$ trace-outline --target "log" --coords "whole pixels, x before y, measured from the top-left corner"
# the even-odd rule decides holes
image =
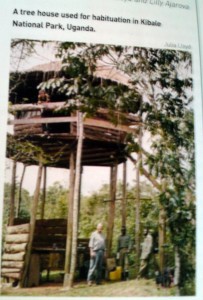
[[[16,234],[25,233],[29,233],[30,227],[30,225],[28,224],[22,224],[24,225],[8,226],[7,229],[7,234]]]
[[[8,234],[10,235],[6,235],[5,242],[8,243],[24,243],[28,242],[29,238],[29,234]]]
[[[22,261],[24,259],[25,253],[26,252],[20,252],[15,254],[5,253],[3,254],[2,258],[3,262],[4,260],[7,261]]]
[[[4,273],[20,273],[21,272],[21,268],[2,268],[1,271],[2,276]]]
[[[1,267],[10,268],[22,268],[24,264],[24,261],[3,261],[1,265]]]
[[[6,273],[1,275],[3,276],[1,277],[5,277],[15,279],[20,279],[21,277],[21,273]]]
[[[7,253],[15,253],[22,252],[26,250],[27,243],[24,243],[20,244],[5,244],[4,251]]]

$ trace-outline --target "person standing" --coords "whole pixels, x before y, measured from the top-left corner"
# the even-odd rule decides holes
[[[50,101],[50,99],[48,93],[47,94],[45,90],[40,90],[38,94],[38,104],[46,103]]]
[[[103,228],[103,227],[102,223],[99,223],[96,230],[91,235],[89,243],[90,253],[90,262],[88,274],[87,279],[88,285],[91,286],[94,278],[95,278],[96,284],[101,284],[103,263],[105,254],[106,247],[105,238],[102,232]]]
[[[47,103],[51,102],[50,101],[50,98],[48,94],[45,90],[40,90],[38,94],[38,100],[37,104],[40,104],[41,106],[41,116],[42,118],[47,117],[51,116],[50,115],[50,112],[47,107]],[[47,134],[49,133],[49,124],[45,123],[42,123],[42,128],[44,133]]]
[[[121,229],[121,234],[118,239],[117,248],[117,256],[119,263],[119,264],[122,268],[122,279],[124,280],[128,279],[129,258],[128,255],[131,249],[131,239],[129,235],[127,234],[125,225],[124,227],[123,225]]]
[[[142,244],[142,250],[140,260],[141,260],[140,265],[139,273],[138,274],[138,278],[142,277],[147,276],[147,269],[149,262],[152,251],[153,245],[153,238],[151,233],[150,230],[146,229],[144,231],[144,240]]]

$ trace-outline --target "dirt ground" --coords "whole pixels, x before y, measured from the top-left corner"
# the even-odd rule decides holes
[[[161,288],[157,287],[154,281],[141,279],[139,280],[134,280],[114,282],[104,282],[98,286],[94,285],[90,287],[84,282],[76,283],[73,288],[68,290],[64,290],[62,284],[53,282],[44,284],[37,287],[28,288],[10,287],[5,284],[2,285],[1,290],[1,296],[38,296],[57,297],[61,296],[72,297],[90,297],[94,296],[101,297],[113,297],[118,296],[122,297],[125,296],[130,297],[137,296],[173,296],[175,292],[173,288]]]

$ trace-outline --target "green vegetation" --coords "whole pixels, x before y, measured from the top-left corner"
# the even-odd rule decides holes
[[[195,265],[195,172],[194,153],[194,131],[192,101],[192,65],[190,53],[180,51],[106,45],[97,45],[61,42],[56,44],[57,50],[57,56],[63,63],[58,77],[41,83],[39,87],[65,96],[67,100],[71,99],[68,108],[64,108],[64,113],[67,114],[78,109],[86,114],[84,116],[94,115],[98,108],[108,108],[109,119],[115,124],[119,121],[115,111],[131,113],[139,118],[140,123],[138,130],[128,136],[125,151],[126,157],[131,157],[132,152],[135,156],[134,163],[140,174],[144,176],[152,185],[144,183],[140,186],[141,192],[140,222],[141,226],[139,234],[142,236],[143,227],[152,227],[156,238],[159,229],[158,219],[162,210],[166,227],[166,239],[167,259],[171,266],[178,262],[179,267],[176,268],[180,291],[182,295],[194,295]],[[109,186],[103,186],[99,191],[88,197],[82,198],[79,234],[87,238],[99,220],[106,223],[107,217],[107,205],[109,196]],[[64,217],[66,213],[66,191],[58,184],[56,184],[47,191],[46,217]],[[127,193],[128,203],[127,225],[129,233],[135,238],[135,207],[136,187],[128,187]],[[96,74],[97,67],[101,62],[119,73],[122,78],[118,81],[100,78]],[[121,222],[120,218],[121,212],[120,202],[117,201],[114,231],[113,252],[115,252],[116,244],[116,238],[120,232]],[[39,160],[39,155],[45,162],[50,158],[44,157],[39,148],[35,150],[33,159]],[[149,136],[150,144],[148,149],[143,141],[145,136]],[[27,145],[31,157],[33,152],[32,146]],[[27,53],[33,53],[27,43]],[[118,199],[121,194],[121,187],[118,186]],[[17,41],[13,46],[20,45]],[[142,194],[147,196],[142,198]]]

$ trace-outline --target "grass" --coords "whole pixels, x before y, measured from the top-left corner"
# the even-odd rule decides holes
[[[175,288],[170,288],[166,289],[162,288],[158,289],[154,281],[142,279],[138,280],[134,279],[132,280],[115,282],[111,281],[105,282],[101,285],[98,286],[94,285],[90,287],[84,282],[75,283],[74,287],[68,290],[63,290],[62,284],[53,282],[48,284],[44,284],[37,287],[29,288],[22,288],[2,287],[1,295],[8,296],[32,296],[69,297],[128,297],[151,296],[175,296]]]

